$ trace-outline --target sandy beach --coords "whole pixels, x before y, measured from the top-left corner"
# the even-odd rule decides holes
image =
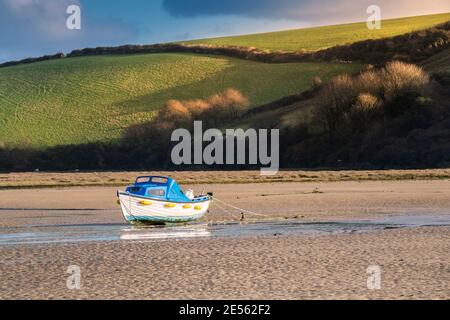
[[[278,235],[171,239],[161,241],[101,241],[70,243],[23,245],[0,245],[0,298],[51,299],[262,299],[450,299],[450,226],[434,226],[430,227],[379,230],[371,232],[318,235]],[[222,201],[260,213],[264,216],[246,216],[248,222],[269,219],[288,219],[302,222],[370,219],[393,215],[450,215],[450,180],[433,180],[308,182],[277,183],[185,185],[197,191],[211,191]],[[2,234],[14,233],[16,228],[108,224],[121,226],[124,222],[115,201],[115,187],[75,187],[0,191],[0,226]],[[213,205],[205,221],[211,222],[239,220],[239,212],[226,212]],[[80,290],[69,290],[66,285],[67,269],[71,265],[80,266],[82,283]],[[373,265],[380,266],[382,273],[381,290],[367,289],[367,268]]]
[[[232,205],[263,214],[265,217],[248,215],[248,219],[275,218],[295,218],[309,220],[313,219],[357,218],[397,213],[409,214],[420,213],[450,213],[450,180],[422,180],[418,181],[406,180],[404,181],[354,181],[332,182],[277,183],[183,185],[186,189],[191,188],[198,193],[213,192],[215,197]],[[22,190],[18,189],[0,191],[0,208],[1,212],[0,226],[13,226],[34,224],[93,223],[122,223],[123,219],[116,201],[116,191],[125,187],[91,187],[55,188]],[[213,205],[207,218],[208,221],[238,220],[240,216],[239,211],[225,212],[217,206]],[[51,214],[58,209],[64,213]]]

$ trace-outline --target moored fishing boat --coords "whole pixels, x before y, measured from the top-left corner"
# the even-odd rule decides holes
[[[143,176],[137,178],[134,184],[126,188],[125,192],[119,191],[117,193],[124,218],[128,222],[132,224],[137,223],[164,224],[162,223],[182,223],[194,221],[204,216],[208,210],[212,200],[212,194],[205,195],[194,197],[191,191],[184,193],[176,181],[169,177],[149,176]]]

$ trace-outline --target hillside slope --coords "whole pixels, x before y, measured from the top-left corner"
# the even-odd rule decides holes
[[[119,138],[124,128],[134,124],[148,121],[159,108],[169,99],[182,99],[203,98],[233,86],[248,96],[252,105],[257,105],[309,88],[312,77],[319,76],[325,80],[340,73],[357,71],[360,66],[356,64],[351,65],[320,63],[270,64],[216,56],[167,53],[163,54],[130,55],[114,56],[109,55],[61,59],[3,68],[0,69],[0,144],[30,145],[36,147],[43,147],[84,143],[99,141],[108,142]]]
[[[57,141],[62,138],[83,143],[66,146],[31,148],[23,144],[16,148],[0,146],[0,170],[109,170],[134,170],[171,168],[170,153],[170,136],[174,128],[192,127],[192,116],[205,121],[204,129],[209,126],[223,128],[243,127],[262,128],[280,128],[281,167],[353,167],[357,168],[442,167],[450,165],[450,92],[449,51],[444,47],[437,53],[428,55],[420,63],[426,71],[415,65],[397,61],[378,67],[367,66],[363,71],[353,76],[340,76],[322,84],[318,81],[308,90],[274,100],[268,98],[301,86],[310,87],[310,75],[327,72],[325,79],[333,74],[361,68],[354,64],[268,64],[210,56],[187,54],[163,54],[123,56],[96,56],[66,59],[5,68],[0,70],[2,94],[0,110],[10,112],[1,117],[13,125],[2,137],[16,139],[24,132],[39,142]],[[239,84],[254,106],[250,109],[240,109],[232,105],[238,96],[221,97],[216,95],[205,100],[171,102],[150,121],[154,111],[159,109],[167,98],[189,99],[216,93],[230,84]],[[412,41],[399,46],[392,46],[393,54],[408,44],[411,51],[420,51],[421,41]],[[270,102],[257,107],[255,101]],[[159,97],[161,102],[150,108]],[[120,119],[112,125],[110,119]],[[203,76],[193,79],[192,74]],[[443,32],[444,43],[448,37]],[[173,62],[176,57],[181,64]],[[131,119],[127,125],[125,119]]]
[[[442,52],[428,59],[422,63],[422,66],[428,71],[434,73],[439,73],[446,72],[450,73],[450,49],[447,50]]]
[[[204,44],[234,46],[253,47],[260,49],[273,50],[296,51],[306,50],[309,51],[315,51],[332,47],[369,39],[377,39],[396,36],[418,30],[425,29],[450,20],[450,13],[432,15],[386,20],[382,21],[382,30],[368,30],[366,23],[357,23],[291,30],[276,32],[256,34],[240,36],[205,39],[181,42],[187,44]]]

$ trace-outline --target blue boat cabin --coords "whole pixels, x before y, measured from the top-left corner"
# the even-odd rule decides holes
[[[164,201],[179,202],[185,203],[186,202],[194,202],[203,201],[209,197],[205,196],[200,197],[193,200],[188,198],[184,193],[181,188],[176,182],[176,181],[168,177],[152,176],[141,176],[136,179],[134,185],[127,187],[126,192],[136,196],[160,200]]]

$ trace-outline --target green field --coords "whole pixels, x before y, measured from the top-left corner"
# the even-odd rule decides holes
[[[118,138],[125,127],[149,120],[160,107],[169,99],[205,98],[229,87],[233,87],[240,90],[249,97],[252,105],[257,105],[309,88],[313,76],[319,76],[325,80],[335,75],[346,72],[353,73],[361,67],[357,64],[350,65],[319,63],[269,64],[223,57],[188,54],[148,54],[142,55],[84,57],[55,60],[4,68],[0,68],[0,145],[5,144],[29,145],[37,147],[43,147],[67,144],[75,144],[98,141],[113,141]]]
[[[71,58],[0,68],[0,145],[34,146],[40,148],[51,146],[101,141],[108,142],[116,141],[127,126],[151,120],[155,113],[168,99],[182,99],[205,98],[231,87],[238,89],[249,98],[253,107],[309,88],[313,77],[320,76],[324,81],[338,74],[356,72],[361,66],[357,64],[309,63],[269,64],[220,56],[173,53],[122,55],[118,56],[110,55]],[[264,49],[281,50],[314,50],[365,39],[387,37],[429,27],[450,20],[450,13],[437,15],[407,18],[384,21],[381,30],[368,31],[365,23],[341,25],[217,39],[199,40],[189,43],[210,43],[224,45],[254,46]],[[424,63],[428,70],[438,70],[443,65],[449,65],[448,54],[445,52]],[[295,122],[297,117],[286,110],[286,116],[282,122]]]
[[[265,33],[241,36],[206,39],[182,42],[188,44],[212,44],[216,45],[254,47],[261,49],[271,50],[298,51],[302,50],[313,51],[332,47],[338,45],[346,44],[369,39],[377,39],[395,36],[418,30],[425,29],[450,20],[450,13],[444,14],[412,17],[388,20],[383,20],[381,30],[368,30],[366,23],[358,23],[330,26]]]

